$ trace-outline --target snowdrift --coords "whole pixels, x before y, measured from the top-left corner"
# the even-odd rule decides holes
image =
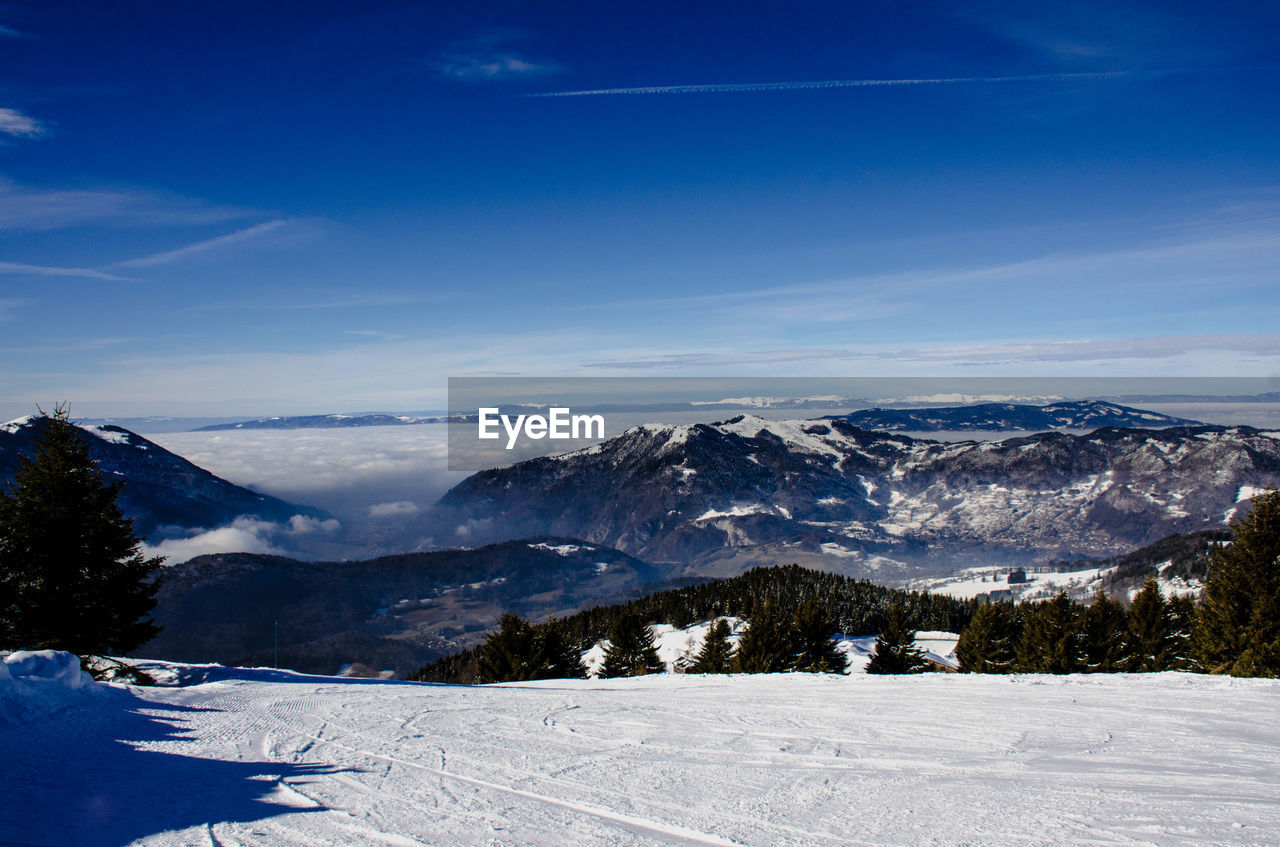
[[[81,669],[78,656],[64,651],[42,650],[0,653],[0,722],[28,719],[34,715],[55,709],[73,699],[91,692],[95,683],[91,676]]]

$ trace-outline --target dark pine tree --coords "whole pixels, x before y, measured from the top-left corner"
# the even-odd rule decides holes
[[[476,682],[481,683],[536,680],[543,665],[543,653],[535,641],[532,629],[527,621],[513,611],[502,615],[498,628],[490,632],[483,643],[477,648]]]
[[[1210,570],[1199,612],[1196,633],[1196,647],[1200,665],[1211,673],[1226,673],[1236,676],[1280,677],[1280,492],[1274,489],[1254,499],[1250,514],[1232,521],[1233,539],[1229,545],[1216,547],[1210,554]]]
[[[792,669],[799,672],[844,674],[847,670],[848,663],[844,654],[839,651],[832,639],[837,629],[825,605],[815,597],[807,601],[797,612],[793,621],[794,653]]]
[[[665,666],[658,654],[651,630],[634,612],[626,612],[616,620],[609,633],[609,642],[599,674],[600,678],[609,678],[635,676],[665,672]]]
[[[1172,669],[1174,657],[1178,651],[1173,614],[1154,577],[1148,577],[1131,602],[1128,614],[1129,659],[1128,670],[1135,672],[1157,672]]]
[[[1173,596],[1167,601],[1171,622],[1171,636],[1167,664],[1167,670],[1197,671],[1201,670],[1195,654],[1194,643],[1194,633],[1196,617],[1196,605],[1190,596]]]
[[[541,661],[541,669],[537,679],[578,679],[585,678],[587,674],[586,669],[582,662],[581,653],[576,644],[566,637],[560,620],[552,617],[540,626],[534,636],[535,645]]]
[[[1020,672],[1066,674],[1080,671],[1083,666],[1082,633],[1079,608],[1063,593],[1059,593],[1055,598],[1029,607],[1027,622],[1023,629],[1018,648],[1018,665]]]
[[[874,651],[866,669],[866,673],[881,674],[905,674],[922,672],[928,669],[928,663],[924,657],[923,652],[914,647],[915,631],[908,625],[905,607],[900,603],[894,603],[889,610],[885,629],[877,638]]]
[[[117,503],[119,485],[107,485],[65,407],[58,407],[53,415],[42,414],[35,424],[41,434],[34,458],[22,457],[20,467],[8,491],[0,494],[0,637],[11,647],[62,649],[83,655],[129,652],[153,638],[160,630],[149,621],[159,584],[152,578],[164,559],[144,557],[131,520],[124,516]]]
[[[1008,674],[1014,672],[1016,661],[1016,648],[1019,631],[1019,623],[1012,603],[998,602],[978,607],[970,622],[961,633],[957,643],[956,654],[962,670],[967,672]]]
[[[688,673],[701,674],[723,674],[730,673],[733,667],[734,655],[728,640],[731,631],[728,621],[720,617],[710,627],[701,649],[688,669]]]
[[[742,673],[776,673],[790,670],[794,659],[789,621],[777,612],[772,598],[768,598],[750,618],[747,629],[739,641],[734,671]]]
[[[1081,620],[1083,661],[1082,672],[1112,673],[1125,670],[1129,663],[1129,633],[1128,616],[1123,606],[1099,589],[1093,600],[1083,613]]]

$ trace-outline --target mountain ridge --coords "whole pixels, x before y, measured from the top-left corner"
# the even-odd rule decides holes
[[[1200,421],[1172,416],[1104,401],[1088,400],[1060,402],[1038,405],[1007,403],[985,403],[946,407],[908,408],[874,408],[841,415],[824,415],[823,420],[840,420],[860,428],[882,431],[938,432],[943,431],[1036,431],[1060,429],[1093,429],[1103,427],[1154,428],[1202,425]]]
[[[243,515],[283,524],[298,515],[325,521],[332,516],[320,509],[291,503],[238,486],[207,471],[142,436],[116,425],[77,425],[77,435],[88,445],[90,454],[108,482],[121,482],[119,502],[123,512],[134,521],[135,533],[152,542],[171,537],[181,537],[191,530],[206,529],[226,524]],[[0,483],[11,482],[20,465],[20,455],[33,456],[42,424],[40,416],[28,416],[0,425]]]
[[[545,617],[628,596],[664,577],[664,571],[624,553],[570,538],[540,536],[476,548],[398,554],[355,562],[310,562],[263,554],[229,553],[201,556],[163,570],[154,618],[163,631],[139,650],[138,656],[198,662],[257,665],[280,664],[303,672],[335,673],[341,665],[357,661],[379,669],[391,667],[404,674],[437,657],[476,644],[501,613],[516,607],[526,615]],[[278,661],[272,643],[279,644]]]
[[[612,440],[578,451],[478,472],[442,496],[440,505],[520,536],[546,532],[582,538],[658,562],[682,562],[708,574],[704,566],[756,550],[774,561],[805,553],[835,561],[850,575],[872,574],[882,565],[908,570],[941,557],[1013,562],[1108,556],[1178,533],[1223,526],[1252,491],[1280,482],[1280,440],[1249,427],[1201,426],[1153,430],[1102,428],[1084,435],[1048,432],[991,442],[940,442],[860,429],[842,421],[771,421],[748,415],[717,423],[637,427]]]

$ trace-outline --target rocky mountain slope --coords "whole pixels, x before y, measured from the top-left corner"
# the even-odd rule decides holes
[[[321,510],[293,504],[232,484],[131,431],[112,425],[81,425],[78,432],[107,480],[122,482],[119,502],[126,515],[133,518],[136,534],[154,543],[166,537],[180,537],[188,530],[221,526],[240,516],[252,516],[266,521],[285,522],[295,515],[324,519],[329,516]],[[41,418],[34,416],[0,424],[0,483],[11,481],[19,468],[21,455],[34,456]]]
[[[965,561],[1047,562],[1055,559],[1112,555],[1176,533],[1224,526],[1240,504],[1263,487],[1280,483],[1280,437],[1245,427],[1200,426],[1153,430],[1105,428],[1083,435],[1050,432],[996,442],[943,443],[860,429],[841,421],[772,421],[741,415],[720,424],[636,427],[615,439],[584,450],[477,473],[448,492],[440,503],[475,521],[487,521],[494,534],[552,533],[583,538],[656,562],[683,563],[703,574],[723,574],[760,562],[797,561],[848,573],[893,578],[895,565],[905,573],[931,563],[953,567]]]

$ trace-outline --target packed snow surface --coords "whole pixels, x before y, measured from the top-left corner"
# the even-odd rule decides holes
[[[482,687],[456,687],[187,666],[167,669],[192,683],[185,687],[138,689],[108,687],[34,721],[0,721],[7,766],[0,777],[0,840],[7,844],[288,845],[874,845],[1274,845],[1279,828],[1280,682],[1202,677],[1182,674],[1059,677],[934,674],[906,677],[784,675],[723,677],[665,675],[622,680],[553,681]]]

